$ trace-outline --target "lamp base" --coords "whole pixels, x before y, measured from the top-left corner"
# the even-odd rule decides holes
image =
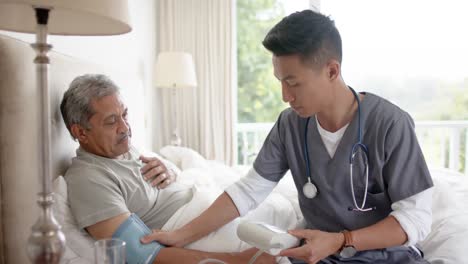
[[[52,206],[54,202],[52,189],[51,168],[51,117],[49,87],[48,76],[49,59],[47,53],[51,49],[51,45],[47,44],[47,24],[49,9],[35,8],[37,21],[36,42],[32,46],[35,50],[37,55],[34,60],[36,67],[37,88],[40,94],[40,103],[41,119],[39,124],[41,125],[41,146],[42,150],[41,155],[42,170],[40,174],[42,183],[38,201],[40,210],[38,219],[32,228],[32,232],[27,243],[27,253],[31,263],[58,264],[65,251],[65,236],[61,230],[61,228],[54,216]]]
[[[170,144],[174,146],[181,146],[182,140],[179,136],[177,132],[177,129],[175,129],[172,134],[171,137]]]
[[[45,263],[50,264],[59,264],[65,250],[65,237],[57,221],[54,217],[52,211],[52,204],[54,203],[52,193],[46,194],[41,193],[38,200],[38,203],[42,209],[39,218],[32,228],[32,232],[28,240],[27,251],[29,257],[32,263],[39,264]]]

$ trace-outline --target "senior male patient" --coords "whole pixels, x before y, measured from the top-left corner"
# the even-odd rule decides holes
[[[110,238],[117,233],[125,233],[134,219],[141,220],[151,229],[160,229],[172,215],[192,198],[191,188],[176,183],[176,170],[157,158],[143,157],[131,144],[131,130],[127,117],[128,111],[119,94],[119,89],[110,79],[103,75],[86,75],[75,78],[64,95],[60,108],[66,126],[73,138],[80,143],[75,157],[65,175],[68,188],[71,209],[78,224],[79,228],[83,228],[95,239]],[[148,251],[147,245],[138,245],[136,254],[139,254],[139,247],[146,247],[141,254],[152,254],[151,260],[155,263],[197,263],[209,257],[231,263],[247,263],[256,250],[251,249],[238,253],[210,253],[186,249],[163,247],[157,252],[161,245],[154,243]],[[254,263],[274,263],[274,258],[264,254]],[[127,263],[135,262],[135,256],[130,256],[127,248]],[[138,244],[141,237],[136,237],[137,242]]]

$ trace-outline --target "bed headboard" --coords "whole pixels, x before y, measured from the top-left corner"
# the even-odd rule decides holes
[[[29,263],[26,252],[26,244],[32,226],[37,219],[39,210],[36,202],[39,189],[40,143],[40,131],[39,92],[36,86],[36,75],[34,61],[35,53],[29,44],[16,39],[0,35],[0,181],[0,263]],[[113,76],[112,72],[106,71],[100,66],[58,53],[50,52],[51,64],[49,74],[51,111],[52,117],[52,166],[53,178],[63,174],[75,152],[77,145],[71,138],[62,120],[59,109],[59,105],[64,92],[74,77],[86,73],[104,73]]]

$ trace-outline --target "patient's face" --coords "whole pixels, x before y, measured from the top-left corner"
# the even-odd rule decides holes
[[[131,134],[131,130],[127,118],[127,108],[122,101],[117,93],[102,98],[98,100],[92,100],[91,105],[95,113],[90,119],[91,128],[85,131],[86,135],[85,140],[80,141],[81,146],[90,153],[109,158],[115,158],[129,151]]]

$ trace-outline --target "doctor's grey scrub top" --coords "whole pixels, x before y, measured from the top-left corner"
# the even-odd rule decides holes
[[[305,197],[302,190],[308,180],[304,147],[306,118],[302,118],[289,108],[283,111],[269,134],[253,165],[256,172],[266,179],[278,182],[290,169],[297,189],[300,207],[307,223],[307,228],[331,232],[339,232],[343,230],[354,230],[371,225],[387,217],[391,211],[391,204],[432,187],[433,183],[414,131],[414,123],[408,113],[386,100],[371,93],[365,93],[361,106],[362,139],[369,152],[369,182],[366,207],[375,207],[375,210],[364,212],[350,210],[354,205],[351,191],[349,158],[352,146],[358,141],[358,112],[354,115],[341,140],[333,157],[329,155],[318,131],[316,119],[313,115],[310,119],[307,138],[312,182],[316,185],[318,192],[317,197],[310,199]],[[360,206],[364,195],[365,178],[362,160],[357,163],[353,174],[355,195]]]

